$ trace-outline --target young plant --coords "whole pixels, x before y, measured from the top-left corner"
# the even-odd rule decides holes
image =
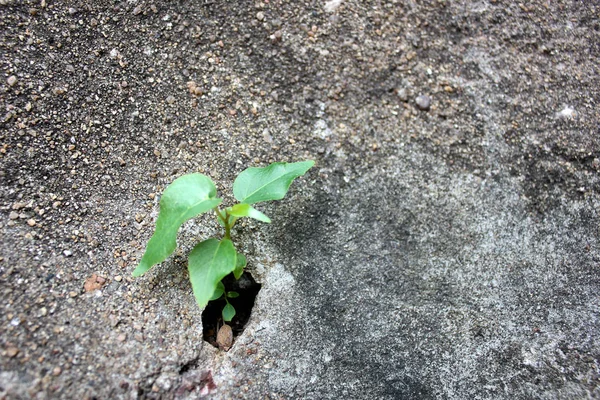
[[[191,252],[188,261],[188,269],[194,295],[200,308],[204,308],[209,301],[224,298],[226,302],[222,315],[224,321],[230,322],[236,313],[234,307],[229,303],[229,299],[238,297],[239,293],[231,291],[227,292],[221,280],[232,272],[236,280],[241,277],[246,264],[246,257],[237,251],[231,239],[231,232],[238,218],[248,217],[267,223],[271,222],[267,216],[251,205],[261,202],[282,199],[286,194],[293,180],[303,175],[314,165],[314,161],[308,161],[289,163],[278,162],[262,168],[248,168],[239,174],[233,183],[233,194],[238,203],[220,210],[221,199],[216,197],[216,187],[210,178],[197,172],[179,177],[165,189],[160,201],[160,209],[155,231],[138,266],[133,272],[134,277],[142,275],[154,265],[162,262],[175,250],[177,233],[181,225],[188,220],[213,209],[219,224],[225,229],[222,240],[211,238],[198,243]]]

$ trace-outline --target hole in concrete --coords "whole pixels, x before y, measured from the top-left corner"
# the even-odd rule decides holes
[[[236,313],[232,321],[228,323],[232,328],[234,339],[242,333],[250,317],[255,301],[255,299],[261,287],[253,278],[249,272],[245,271],[237,281],[232,273],[226,277],[222,281],[227,291],[235,291],[239,293],[239,297],[228,300],[235,307]],[[223,324],[222,313],[223,308],[226,304],[225,300],[222,298],[218,300],[209,302],[202,315],[203,331],[203,339],[215,347],[218,347],[216,340],[218,331]]]

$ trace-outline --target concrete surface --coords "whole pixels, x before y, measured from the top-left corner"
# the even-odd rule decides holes
[[[600,398],[598,202],[600,158],[599,4],[594,1],[339,1],[185,2],[0,0],[0,99],[5,110],[0,121],[0,398],[161,399],[211,398],[388,399],[567,399]],[[251,221],[236,229],[234,240],[249,258],[249,270],[262,285],[248,326],[228,353],[203,342],[201,317],[186,277],[186,256],[197,241],[219,232],[209,216],[187,223],[179,236],[179,252],[138,280],[130,276],[152,232],[161,191],[180,174],[197,171],[210,175],[229,204],[231,181],[248,165],[315,159],[318,165],[293,185],[287,199],[259,207],[274,220],[270,226]]]

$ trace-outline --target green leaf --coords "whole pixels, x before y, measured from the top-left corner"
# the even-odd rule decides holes
[[[310,160],[301,162],[291,163],[278,162],[262,168],[252,167],[245,170],[240,173],[234,182],[233,187],[234,196],[239,202],[249,204],[265,201],[282,199],[286,194],[293,180],[298,177],[303,175],[314,165],[314,161]]]
[[[200,243],[193,249],[189,256],[188,263],[188,269],[194,295],[200,308],[204,308],[208,302],[213,296],[221,280],[235,269],[236,265],[236,252],[232,242],[228,239],[219,240],[212,238]]]
[[[272,221],[266,215],[259,211],[254,208],[248,204],[240,203],[228,208],[229,214],[235,217],[248,217],[264,222],[269,223]]]
[[[222,282],[219,282],[216,287],[214,292],[212,296],[209,300],[210,301],[217,300],[224,294],[225,290],[225,288]]]
[[[234,291],[231,291],[227,293],[227,297],[230,298],[235,298],[239,297],[239,293]]]
[[[235,268],[233,272],[235,279],[237,280],[242,276],[243,272],[244,269],[247,263],[247,260],[245,256],[241,253],[237,253],[236,261],[236,265]]]
[[[235,308],[229,303],[228,302],[224,308],[223,307],[222,314],[223,319],[225,322],[229,322],[232,320],[236,313]]]
[[[182,176],[177,179],[166,188],[160,200],[160,210],[155,231],[148,244],[139,265],[133,272],[133,276],[140,276],[154,265],[163,261],[175,250],[177,233],[181,225],[186,221],[221,204],[221,199],[216,198],[216,188],[210,177],[196,173]]]

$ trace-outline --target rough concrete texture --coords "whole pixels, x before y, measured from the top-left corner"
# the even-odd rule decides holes
[[[599,4],[594,1],[379,1],[147,2],[0,1],[0,98],[5,111],[0,122],[0,291],[0,398],[165,399],[200,398],[507,399],[600,398],[599,270],[600,118],[598,114],[600,41]],[[230,183],[246,166],[314,158],[318,165],[294,184],[286,200],[259,207],[274,220],[272,226],[250,221],[236,228],[234,240],[247,256],[251,273],[263,285],[247,328],[226,353],[203,342],[201,317],[186,277],[186,256],[196,242],[219,231],[208,215],[187,223],[180,234],[177,254],[139,279],[129,277],[152,233],[161,191],[178,176],[197,171],[211,175],[228,204]]]

